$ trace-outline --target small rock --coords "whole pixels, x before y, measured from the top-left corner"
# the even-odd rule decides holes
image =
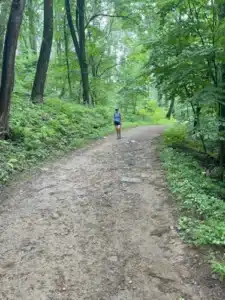
[[[156,236],[160,237],[165,234],[169,232],[170,231],[170,227],[165,225],[163,226],[164,225],[160,226],[159,227],[154,229],[151,233],[152,236]]]
[[[176,267],[172,265],[167,261],[154,261],[148,268],[148,275],[154,278],[159,278],[165,281],[167,280],[176,282],[180,282],[181,280],[181,278],[179,274],[177,273],[176,268]]]
[[[42,169],[41,167],[41,171],[48,171],[50,169],[48,168],[43,167]]]
[[[212,274],[212,279],[213,279],[217,280],[218,278],[219,277],[215,274]]]
[[[131,279],[129,282],[129,284],[132,284],[133,283]]]
[[[121,180],[122,183],[140,183],[143,181],[139,178],[134,178],[122,177]]]
[[[64,287],[61,289],[64,291],[66,291],[66,288]]]
[[[59,214],[57,213],[53,213],[52,215],[52,219],[58,219],[59,218]]]
[[[142,172],[141,177],[142,178],[144,179],[149,178],[149,174],[143,174]]]
[[[0,267],[2,267],[2,269],[7,269],[12,268],[15,264],[15,262],[13,261],[8,261],[8,262],[4,264]]]
[[[112,256],[108,258],[110,259],[109,260],[112,262],[117,262],[118,260],[117,256]]]

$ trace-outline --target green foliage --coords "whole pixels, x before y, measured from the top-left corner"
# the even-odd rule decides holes
[[[214,258],[211,262],[212,269],[213,273],[219,274],[220,280],[223,281],[225,277],[225,260],[223,261],[219,261],[215,259]]]
[[[172,0],[165,1],[160,0],[154,2],[152,13],[154,17],[154,29],[150,33],[148,42],[146,42],[146,48],[149,52],[148,74],[150,74],[153,82],[162,96],[161,102],[165,105],[169,106],[168,104],[175,98],[175,107],[173,113],[178,121],[187,122],[188,135],[188,139],[192,141],[192,145],[202,143],[201,148],[208,153],[217,155],[220,150],[218,141],[221,137],[218,133],[218,129],[225,116],[220,115],[219,103],[224,102],[224,77],[218,74],[223,71],[225,59],[224,36],[222,33],[222,27],[224,30],[225,20],[224,15],[220,15],[222,6],[211,3],[208,4],[203,1],[181,1],[177,4]],[[182,136],[182,134],[178,132],[178,135]],[[178,142],[180,137],[176,137]]]
[[[69,102],[62,101],[58,99],[48,99],[44,105],[35,105],[26,100],[14,99],[12,107],[10,125],[11,131],[10,136],[10,140],[0,142],[1,157],[0,160],[1,169],[0,174],[0,181],[7,181],[10,175],[15,172],[23,170],[27,167],[45,159],[54,153],[56,154],[63,150],[73,149],[81,145],[86,141],[103,135],[108,131],[112,129],[112,111],[104,107],[98,107],[94,109],[90,109],[86,107]]]
[[[205,176],[204,172],[197,162],[190,156],[182,153],[170,148],[164,148],[161,155],[164,167],[167,171],[167,178],[171,192],[175,195],[180,207],[181,216],[179,220],[179,229],[181,236],[186,242],[198,245],[221,246],[225,246],[225,202],[223,201],[225,193],[223,185]],[[212,264],[213,271],[219,273],[223,279],[224,266],[214,260]]]
[[[219,184],[206,177],[204,173],[196,161],[193,161],[193,158],[185,154],[178,152],[173,149],[165,148],[162,154],[162,158],[165,167],[168,171],[168,179],[170,187],[173,193],[177,195],[180,205],[181,209],[184,214],[180,220],[180,228],[184,237],[196,244],[202,244],[225,245],[225,202],[217,195],[225,195],[225,189]]]
[[[165,117],[166,113],[164,109],[163,108],[158,106],[157,102],[153,100],[151,100],[146,102],[143,108],[137,109],[137,116],[141,116],[139,117],[142,118],[143,121],[148,121],[148,119],[151,123],[152,124],[158,125],[163,124],[161,125],[174,124],[172,123],[176,121],[173,119],[169,120]]]
[[[176,123],[174,126],[168,129],[164,132],[164,140],[167,146],[168,145],[177,144],[181,144],[185,142],[187,140],[188,136],[187,127],[186,128],[185,124],[180,124]]]

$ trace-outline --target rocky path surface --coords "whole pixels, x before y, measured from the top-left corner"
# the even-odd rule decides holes
[[[174,227],[174,221],[162,170],[157,156],[154,138],[161,133],[162,127],[137,128],[128,131],[122,140],[116,141],[114,137],[110,137],[84,150],[80,150],[45,168],[40,173],[33,176],[31,180],[18,183],[3,193],[0,208],[0,299],[7,300],[147,300],[204,300],[225,299],[217,286],[205,277],[198,283],[198,263],[194,264],[194,254],[181,241]]]

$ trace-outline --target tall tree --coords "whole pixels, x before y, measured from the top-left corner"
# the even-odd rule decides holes
[[[37,53],[37,39],[35,29],[35,11],[34,7],[33,0],[28,0],[27,6],[28,8],[29,27],[29,36],[30,46],[33,53],[34,54],[36,55]]]
[[[74,46],[77,56],[79,63],[82,82],[83,94],[83,103],[86,104],[90,104],[89,87],[89,81],[88,66],[86,54],[86,47],[85,24],[85,0],[77,0],[76,5],[76,30],[75,28],[72,17],[71,11],[70,0],[65,0],[65,5],[68,23],[70,30]]]
[[[4,44],[5,30],[7,22],[7,17],[8,9],[9,5],[8,5],[7,1],[3,1],[0,5],[0,66],[1,68],[2,55]],[[1,79],[1,75],[0,77]]]
[[[221,81],[222,91],[222,95],[221,99],[219,103],[219,108],[218,113],[219,111],[219,119],[220,123],[219,128],[220,147],[219,152],[220,166],[221,172],[220,176],[222,181],[224,179],[224,175],[225,157],[225,124],[224,126],[225,118],[225,62],[222,62],[221,67]],[[223,3],[219,5],[219,19],[222,25],[225,19],[225,3]]]
[[[15,53],[16,55],[17,44],[20,28],[22,22],[24,9],[25,5],[25,0],[13,0],[12,2],[9,19],[8,21],[6,34],[5,38],[3,58],[2,73],[0,93],[0,138],[5,138],[8,134],[8,124],[10,103],[11,99],[11,95],[13,87],[14,77]]]
[[[173,97],[170,103],[169,109],[166,115],[166,118],[169,119],[170,119],[173,113],[174,109],[175,101],[175,97]]]
[[[37,65],[35,77],[32,90],[31,97],[32,102],[37,103],[42,103],[43,101],[45,84],[46,82],[47,74],[49,63],[51,52],[53,36],[53,0],[44,0],[44,26],[42,43],[39,57]]]
[[[69,91],[70,96],[72,96],[72,88],[70,75],[70,71],[69,56],[69,48],[67,28],[66,15],[64,18],[64,36],[65,50],[65,54],[67,69],[67,77],[68,81]]]

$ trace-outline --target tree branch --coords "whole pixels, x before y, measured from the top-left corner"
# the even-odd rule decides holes
[[[109,70],[117,66],[119,64],[115,64],[105,69],[102,73],[97,76],[100,77],[103,75]]]
[[[97,18],[102,16],[103,17],[118,18],[128,18],[128,16],[118,15],[113,15],[101,13],[93,15],[89,20],[88,19],[86,26],[85,24],[85,29],[89,26],[92,21]]]
[[[96,66],[96,75],[98,75],[99,68],[101,63],[103,59],[104,54],[104,50],[101,54],[100,58]]]

